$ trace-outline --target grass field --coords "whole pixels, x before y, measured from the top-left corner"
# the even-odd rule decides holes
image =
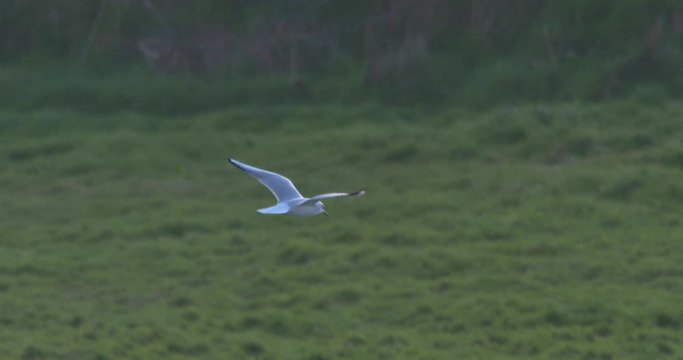
[[[170,117],[122,111],[88,113],[64,108],[0,109],[0,359],[19,359],[652,359],[683,358],[683,105],[668,103],[652,105],[618,102],[599,105],[532,105],[485,110],[393,108],[372,105],[250,106]],[[254,210],[275,203],[267,189],[225,162],[229,156],[294,178],[303,194],[367,189],[366,197],[327,201],[329,217],[298,218],[262,216]]]

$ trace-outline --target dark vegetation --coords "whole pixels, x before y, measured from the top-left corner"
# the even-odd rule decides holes
[[[592,101],[632,96],[649,101],[680,96],[683,83],[683,6],[677,1],[626,0],[622,1],[480,0],[399,0],[365,1],[347,0],[247,1],[60,0],[48,2],[4,1],[0,7],[0,59],[11,64],[61,60],[92,76],[130,71],[130,67],[142,63],[161,74],[191,74],[207,81],[227,79],[237,84],[232,88],[202,84],[205,103],[214,104],[217,96],[234,105],[266,99],[287,102],[343,100],[350,103],[370,98],[393,104],[417,103],[489,106],[493,104],[532,101]],[[63,84],[68,93],[90,92],[75,79]],[[122,77],[140,77],[135,71]]]

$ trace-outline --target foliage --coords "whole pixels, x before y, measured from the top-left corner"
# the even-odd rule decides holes
[[[492,0],[427,1],[411,0],[368,1],[345,0],[249,1],[106,0],[104,16],[97,20],[99,1],[60,0],[50,2],[8,1],[0,3],[0,61],[13,64],[66,62],[77,63],[82,55],[87,70],[114,73],[145,63],[160,74],[181,73],[222,81],[255,74],[260,77],[285,78],[303,88],[336,87],[336,92],[351,94],[361,91],[387,103],[453,103],[464,97],[467,103],[502,104],[512,101],[557,101],[623,99],[643,91],[660,94],[663,98],[681,95],[683,87],[682,64],[683,9],[677,1],[628,0],[607,2],[530,0],[518,1]],[[331,85],[350,74],[356,82]],[[269,98],[269,89],[258,89],[253,94]],[[89,34],[94,34],[92,48],[87,41]]]

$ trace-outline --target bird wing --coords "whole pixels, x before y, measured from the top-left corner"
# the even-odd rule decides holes
[[[355,192],[347,193],[329,193],[317,195],[310,198],[306,200],[306,203],[315,202],[331,198],[347,196],[361,196],[365,194],[365,190],[360,190]]]
[[[279,202],[285,201],[293,199],[303,198],[292,182],[287,178],[277,173],[254,167],[240,162],[231,158],[229,162],[253,177],[270,190],[277,200]]]

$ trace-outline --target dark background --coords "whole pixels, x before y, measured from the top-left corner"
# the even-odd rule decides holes
[[[481,0],[442,1],[394,0],[373,1],[327,0],[182,1],[178,0],[80,0],[34,1],[7,0],[0,2],[0,61],[6,64],[34,65],[59,64],[100,75],[140,68],[143,64],[155,74],[182,74],[207,80],[230,79],[240,83],[241,93],[250,92],[249,98],[222,96],[223,101],[336,101],[357,102],[372,98],[387,103],[444,103],[477,106],[523,101],[593,101],[634,96],[649,101],[680,96],[683,83],[682,68],[683,6],[676,1],[625,0],[619,1]]]

